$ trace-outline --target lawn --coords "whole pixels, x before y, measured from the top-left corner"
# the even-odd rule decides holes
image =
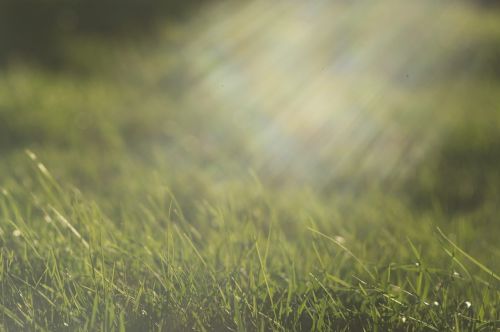
[[[463,2],[399,2],[389,0],[380,4],[328,2],[267,5],[263,2],[205,4],[184,20],[166,20],[145,38],[121,38],[83,34],[62,41],[58,48],[60,64],[55,67],[34,57],[16,57],[0,64],[0,331],[188,331],[311,331],[493,331],[500,328],[500,59],[500,11]]]

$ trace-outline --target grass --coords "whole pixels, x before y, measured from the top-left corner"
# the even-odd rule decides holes
[[[113,219],[75,189],[61,187],[38,159],[34,159],[31,191],[15,193],[4,192],[1,199],[2,221],[2,326],[9,330],[29,329],[36,330],[138,330],[142,329],[163,330],[255,330],[259,329],[288,330],[398,329],[403,330],[490,330],[495,328],[498,311],[498,275],[465,252],[435,225],[446,223],[436,215],[422,216],[380,195],[367,200],[343,199],[324,202],[312,193],[302,191],[281,193],[265,188],[250,177],[229,194],[214,194],[197,204],[188,217],[167,186],[158,185],[150,190],[150,197],[130,206],[123,206]],[[457,235],[470,237],[467,242],[471,245],[481,233],[466,220],[460,226],[469,228]]]
[[[426,331],[490,331],[500,328],[498,192],[500,166],[497,105],[500,82],[492,72],[500,33],[496,11],[483,12],[458,4],[442,20],[437,40],[453,40],[447,48],[415,60],[419,79],[412,82],[382,81],[376,68],[339,79],[345,86],[336,82],[322,82],[343,90],[350,97],[332,106],[326,128],[307,121],[303,133],[295,125],[304,121],[297,112],[273,113],[255,85],[256,96],[216,90],[205,71],[219,73],[225,61],[245,60],[249,55],[236,52],[223,61],[185,41],[193,36],[203,45],[203,29],[218,22],[216,9],[202,19],[170,26],[154,40],[164,46],[154,47],[150,43],[113,45],[96,39],[76,39],[65,45],[70,69],[55,71],[18,61],[0,68],[0,330],[225,331],[277,330]],[[337,122],[348,123],[341,111],[364,96],[361,92],[385,84],[381,98],[371,101],[371,112],[361,112],[361,128],[380,129],[379,135],[363,142],[363,130],[351,125],[339,145],[327,145]],[[236,102],[250,102],[260,98],[259,109],[239,113]],[[405,138],[416,147],[394,144],[394,137]],[[468,45],[481,45],[476,57],[470,55]],[[466,28],[455,32],[447,28],[460,21]],[[307,130],[313,131],[320,138],[310,143]],[[352,30],[353,39],[371,32]],[[413,150],[424,151],[425,158],[414,158]]]
[[[287,193],[285,201],[250,178],[229,197],[215,194],[214,203],[200,201],[188,220],[167,186],[158,185],[145,202],[134,207],[124,207],[113,221],[93,202],[86,199],[75,189],[62,188],[37,159],[33,159],[33,189],[28,193],[3,193],[2,200],[2,320],[6,329],[78,329],[85,330],[152,329],[243,330],[266,329],[304,330],[309,329],[415,329],[446,330],[456,327],[461,330],[494,329],[498,306],[497,275],[467,254],[435,227],[435,220],[420,217],[393,202],[380,197],[362,203],[353,199],[321,203],[321,198],[305,192]],[[362,206],[370,221],[350,212]],[[465,233],[473,238],[475,234],[472,229]],[[418,225],[418,233],[412,232],[414,225]]]

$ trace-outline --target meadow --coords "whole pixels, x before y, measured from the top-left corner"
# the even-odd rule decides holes
[[[328,2],[267,5],[258,1],[247,4],[222,2],[203,6],[188,19],[160,22],[147,38],[113,39],[83,34],[58,43],[58,67],[33,57],[14,57],[0,63],[0,331],[311,331],[493,331],[500,328],[500,110],[500,11],[460,2],[384,2],[380,4]]]

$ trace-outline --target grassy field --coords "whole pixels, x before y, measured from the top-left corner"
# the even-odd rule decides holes
[[[462,3],[421,1],[409,5],[390,0],[384,5],[333,3],[284,5],[218,3],[208,6],[188,20],[168,23],[147,39],[116,41],[83,35],[64,42],[63,66],[49,69],[33,60],[8,60],[0,69],[0,331],[146,331],[350,330],[355,331],[492,331],[500,329],[500,92],[500,12]]]

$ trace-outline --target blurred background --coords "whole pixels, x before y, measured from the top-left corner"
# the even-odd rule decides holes
[[[340,194],[357,196],[374,191],[397,197],[417,211],[438,210],[447,215],[482,213],[480,219],[489,227],[494,226],[500,186],[500,12],[497,1],[335,1],[293,2],[155,1],[5,1],[0,2],[0,171],[3,183],[27,183],[24,150],[28,148],[38,153],[55,176],[98,198],[105,197],[111,207],[127,193],[143,193],[159,176],[189,201],[215,190],[224,191],[243,177],[254,176],[271,188],[309,188],[325,199]]]

